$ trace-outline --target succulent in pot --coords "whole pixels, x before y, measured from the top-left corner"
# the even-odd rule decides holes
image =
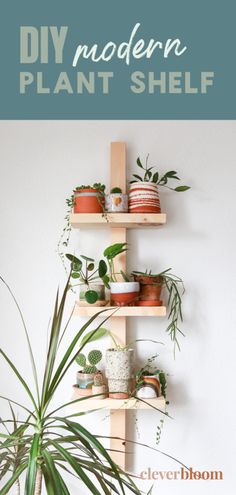
[[[91,304],[98,306],[102,306],[106,305],[105,285],[103,284],[107,283],[108,277],[106,276],[107,270],[107,266],[104,260],[100,260],[97,266],[95,266],[95,259],[82,255],[78,258],[71,254],[65,254],[71,263],[71,279],[78,282],[70,286],[73,287],[80,286],[80,306]]]
[[[151,270],[143,272],[137,271],[132,272],[135,280],[139,281],[140,285],[140,297],[138,305],[152,306],[155,305],[160,305],[163,303],[160,299],[162,290],[166,289],[168,297],[167,300],[167,307],[169,310],[168,318],[170,321],[166,330],[170,335],[171,339],[174,343],[174,351],[176,346],[180,349],[178,338],[178,334],[183,334],[179,327],[179,321],[183,322],[182,307],[182,297],[185,291],[184,285],[182,279],[171,272],[171,268],[170,268],[157,274],[152,274]]]
[[[82,185],[77,187],[74,191],[74,213],[103,213],[105,204],[105,198],[104,194],[105,190],[105,185],[100,183],[96,183],[91,186]]]
[[[96,366],[102,359],[102,352],[99,350],[91,350],[88,354],[87,360],[83,353],[79,353],[76,358],[76,363],[83,369],[77,372],[77,385],[81,390],[81,395],[92,395],[92,387],[94,383],[94,377],[98,370]]]
[[[125,348],[113,348],[106,351],[105,371],[108,381],[109,397],[116,399],[124,399],[128,398],[131,394],[132,388],[132,379],[134,376],[134,349],[129,349]]]
[[[154,167],[153,166],[149,167],[148,162],[149,155],[147,154],[145,166],[141,161],[139,157],[138,157],[136,162],[138,167],[142,170],[143,175],[133,174],[132,179],[130,182],[129,199],[129,213],[161,213],[161,208],[159,196],[159,186],[165,187],[176,192],[184,192],[191,188],[188,186],[180,186],[173,188],[168,186],[167,184],[169,180],[180,180],[176,171],[169,171],[162,175],[157,171],[153,171]]]
[[[94,382],[92,386],[92,394],[96,396],[95,398],[98,399],[105,399],[107,395],[107,388],[104,382],[104,378],[102,373],[101,371],[97,371],[94,375]]]
[[[118,213],[124,212],[128,212],[128,195],[122,193],[122,189],[118,187],[115,187],[111,189],[110,194],[106,194],[105,199],[105,209],[107,212]]]
[[[109,287],[111,292],[111,296],[110,300],[112,305],[117,306],[122,306],[135,305],[138,298],[139,292],[139,282],[130,281],[128,276],[122,271],[117,273],[115,269],[114,260],[117,256],[121,254],[127,250],[127,243],[116,243],[106,248],[104,252],[104,256],[106,257],[109,269]],[[121,275],[124,281],[118,281],[117,276]]]

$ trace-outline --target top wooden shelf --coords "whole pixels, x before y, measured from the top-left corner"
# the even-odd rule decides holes
[[[73,213],[70,217],[70,223],[73,228],[100,228],[104,227],[121,228],[140,228],[157,227],[166,223],[166,214],[162,213],[114,213],[101,214],[91,213],[85,213],[77,214]]]

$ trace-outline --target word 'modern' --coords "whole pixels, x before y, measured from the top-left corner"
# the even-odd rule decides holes
[[[177,58],[182,55],[188,48],[183,46],[179,38],[168,38],[165,42],[151,39],[146,43],[144,39],[134,40],[140,26],[138,22],[134,27],[128,41],[117,44],[111,40],[101,48],[95,43],[90,47],[85,44],[83,45],[79,44],[76,48],[72,63],[73,67],[77,66],[80,58],[89,59],[96,63],[101,61],[108,62],[115,56],[119,59],[124,60],[126,65],[130,65],[131,59],[151,58],[155,51],[159,50],[163,55],[167,59],[172,51]],[[42,26],[38,29],[32,26],[22,26],[20,29],[20,63],[34,63],[39,59],[41,63],[48,63],[49,57],[49,41],[51,41],[54,51],[53,55],[55,63],[59,64],[63,62],[63,52],[68,32],[68,26],[61,26],[59,30],[56,26]]]
[[[147,41],[137,36],[141,23],[136,23],[127,41],[123,41],[119,44],[110,41],[103,46],[99,46],[97,42],[91,45],[81,44],[77,45],[70,61],[72,68],[76,68],[82,60],[94,63],[102,62],[107,63],[116,58],[124,62],[128,68],[133,59],[138,60],[143,58],[150,59],[157,53],[165,59],[172,55],[179,58],[186,52],[187,48],[179,38],[169,38],[163,42],[152,38]],[[86,72],[71,72],[70,77],[65,70],[52,75],[39,70],[35,72],[25,70],[20,73],[20,93],[24,94],[30,90],[40,94],[78,94],[87,93],[92,94],[99,92],[109,95],[115,73],[111,71]],[[25,65],[54,63],[62,65],[65,61],[65,53],[69,51],[66,43],[68,39],[68,26],[42,26],[38,28],[31,26],[20,26],[20,63]],[[140,71],[135,71],[129,74],[130,79],[129,88],[131,92],[138,94],[145,92],[151,94],[157,93],[164,94],[168,93],[173,94],[195,94],[199,93],[206,94],[209,87],[213,86],[214,72],[201,72],[192,82],[192,72],[162,72],[156,73],[152,72],[144,73]]]
[[[197,469],[195,472],[191,466],[188,470],[181,467],[181,469],[177,471],[158,471],[152,470],[150,467],[140,473],[140,478],[144,480],[169,480],[167,481],[181,480],[188,481],[201,480],[208,481],[206,480],[216,481],[223,480],[223,471],[198,471]]]

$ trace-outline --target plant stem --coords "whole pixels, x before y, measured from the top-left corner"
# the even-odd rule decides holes
[[[20,483],[19,479],[17,479],[15,485],[16,483],[16,495],[20,495]]]
[[[41,467],[38,467],[36,477],[35,488],[34,495],[41,495],[42,487],[42,471]]]

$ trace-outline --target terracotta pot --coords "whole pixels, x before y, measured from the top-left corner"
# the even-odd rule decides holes
[[[98,385],[100,386],[93,385],[92,388],[92,394],[95,395],[94,399],[105,399],[107,395],[107,390],[106,385]]]
[[[140,182],[142,181],[131,184],[129,192],[129,213],[161,213],[161,209],[159,197],[158,188],[156,184],[149,182]]]
[[[105,197],[105,207],[106,211],[116,213],[124,212],[128,212],[128,195],[120,193],[110,193],[112,194],[107,194]]]
[[[104,196],[97,190],[93,188],[88,188],[86,189],[81,189],[74,191],[74,213],[102,213],[104,209]]]
[[[89,284],[89,286],[85,284],[80,285],[79,304],[79,306],[94,306],[96,307],[105,306],[107,303],[105,295],[105,287],[103,284],[99,284],[91,283],[93,284]],[[85,294],[88,290],[92,290],[97,292],[98,296],[98,300],[95,303],[91,304],[87,302],[85,298]]]
[[[134,306],[137,300],[138,300],[139,292],[140,287],[138,282],[111,282],[110,285],[111,295],[110,293],[111,305],[114,306]]]
[[[137,275],[134,275],[134,279],[140,283],[140,290],[139,301],[160,301],[160,298],[163,285],[163,277],[159,276]]]
[[[151,306],[154,307],[161,306],[163,305],[163,301],[161,300],[140,300],[138,301],[137,302],[137,306],[149,306],[147,307]]]
[[[106,367],[105,372],[108,379],[109,397],[117,399],[125,399],[129,397],[131,393],[131,381],[134,375],[134,353],[133,349],[121,350],[114,349],[110,349],[106,351]]]
[[[81,397],[88,397],[92,396],[92,388],[88,389],[83,389],[78,387],[78,385],[73,385],[73,388],[74,392],[78,398]]]

